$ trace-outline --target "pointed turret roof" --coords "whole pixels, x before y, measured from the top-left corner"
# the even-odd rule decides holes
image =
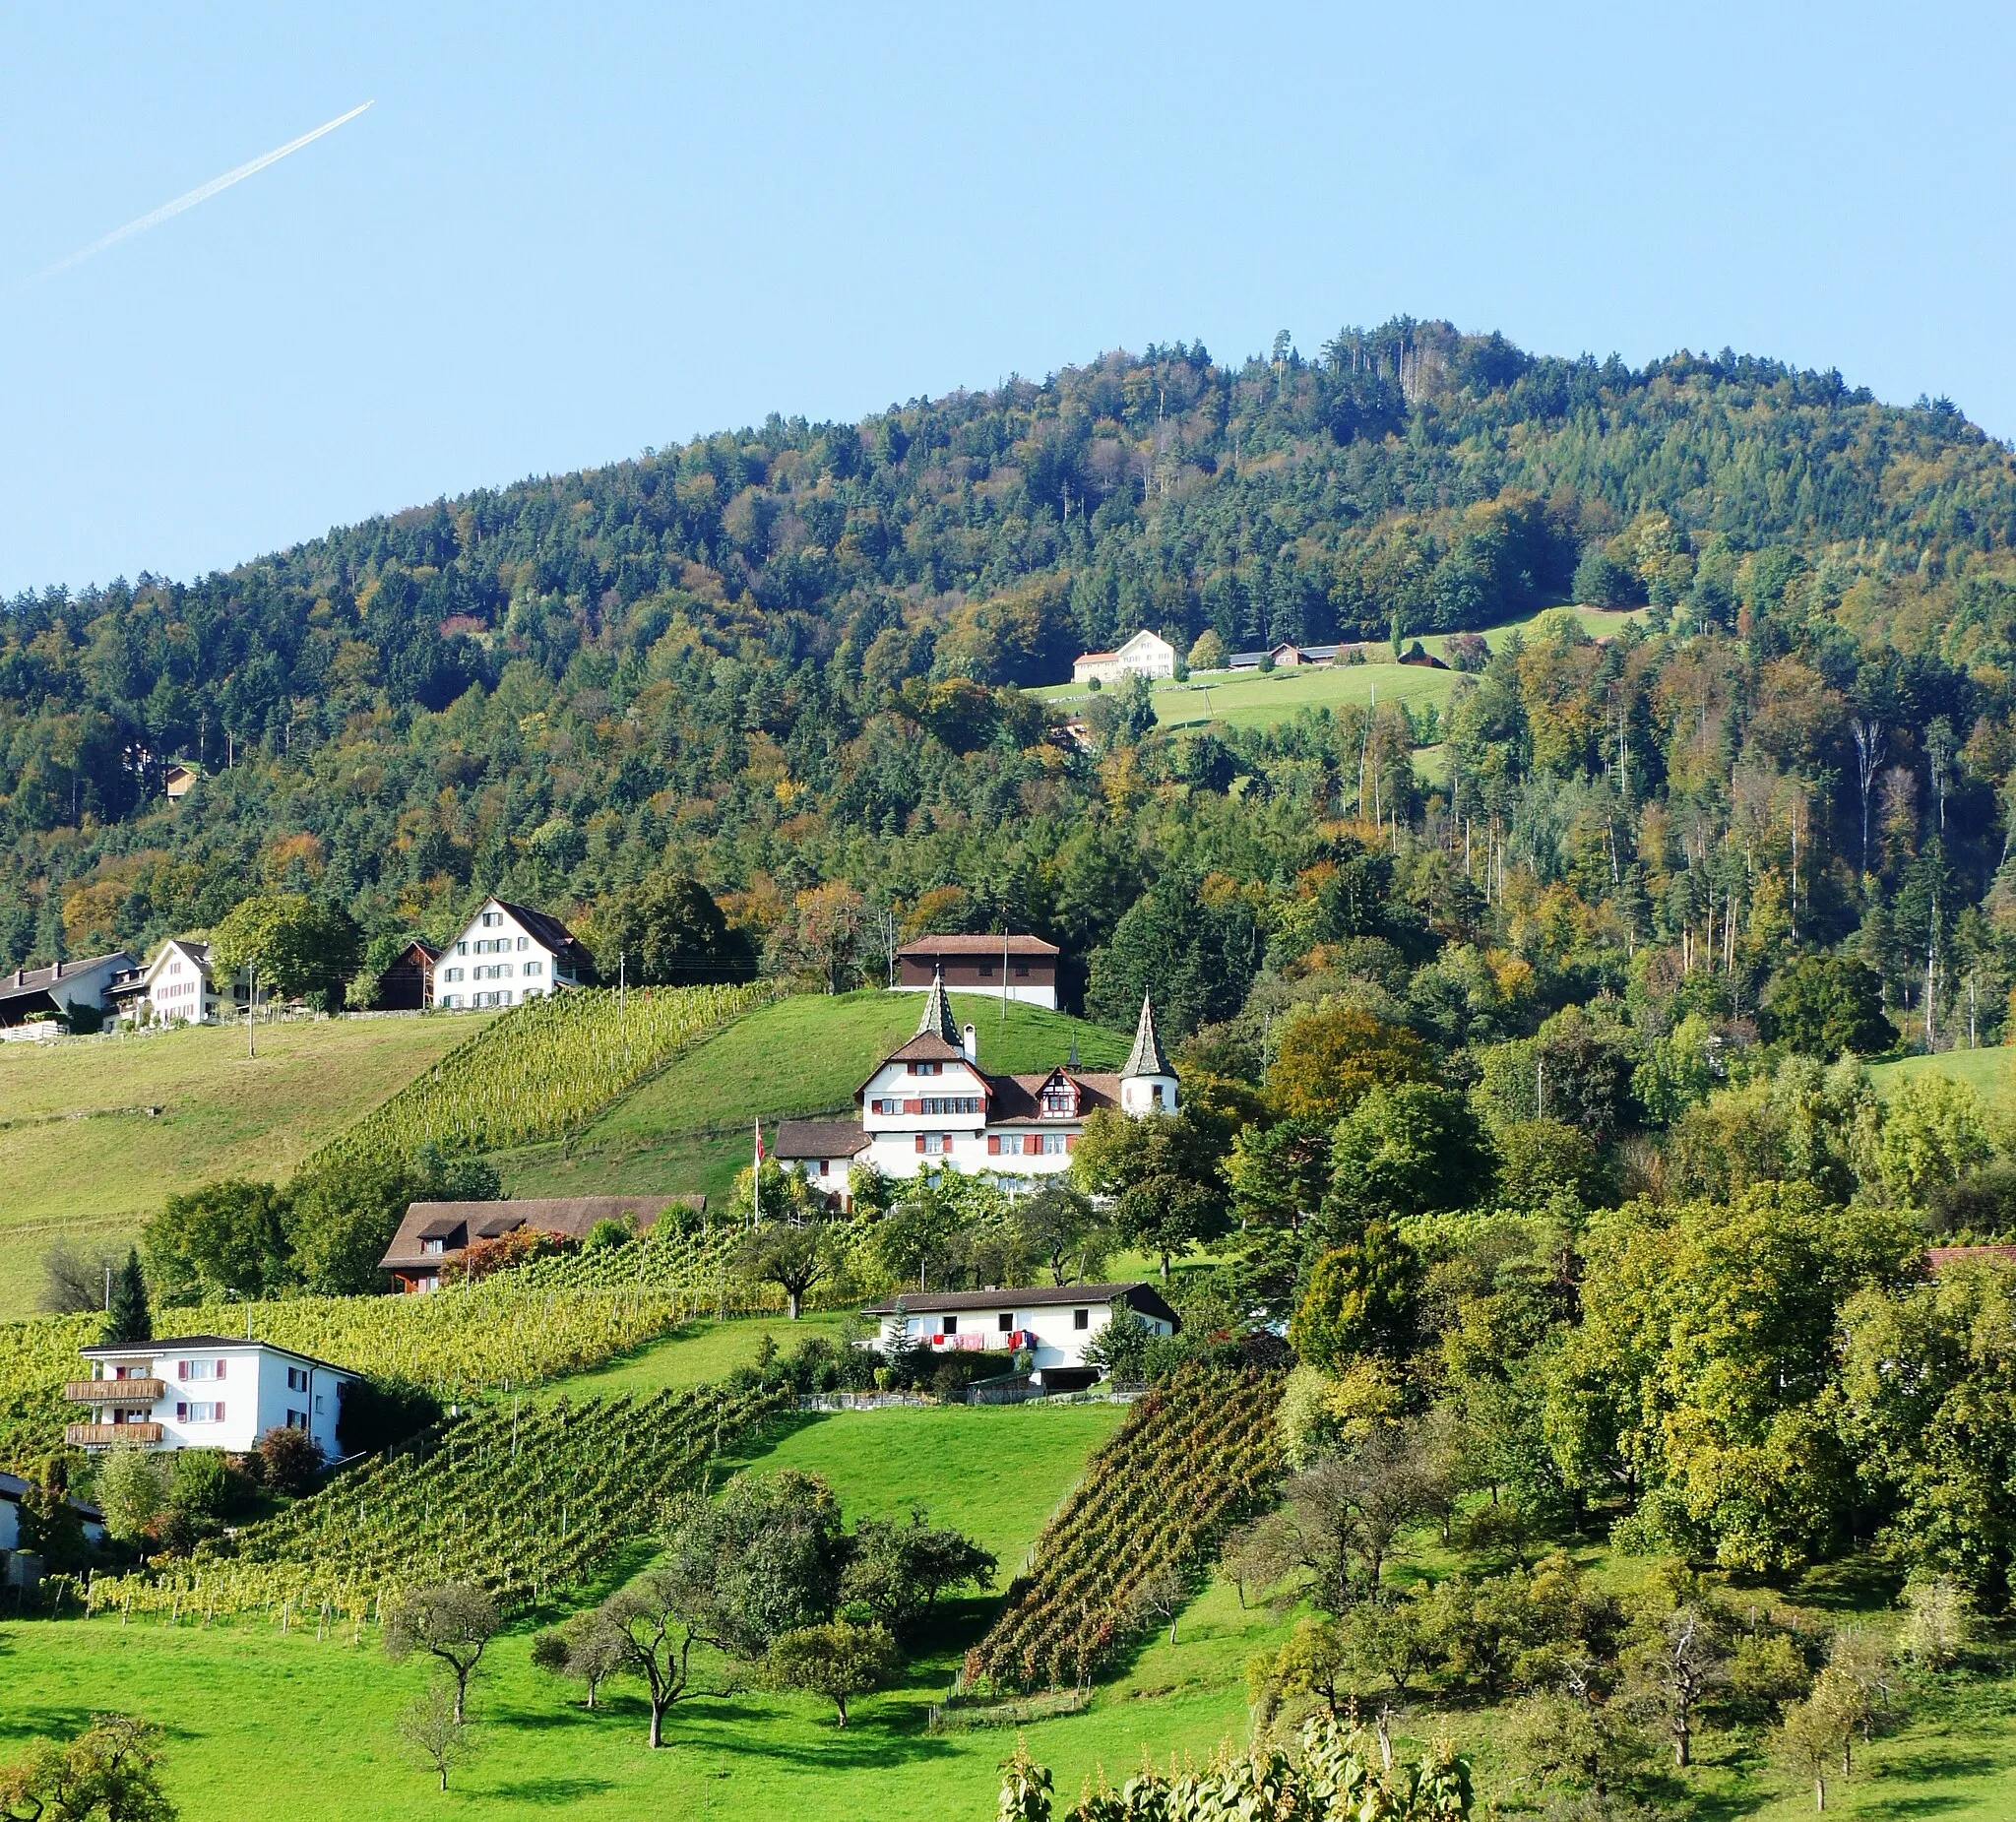
[[[961,1032],[951,1013],[941,968],[934,970],[934,975],[916,1031],[916,1037],[933,1036],[941,1038],[956,1049],[961,1047]]]
[[[1175,1073],[1163,1048],[1156,1028],[1150,999],[1145,993],[1134,1043],[1121,1074],[1122,1079],[1157,1076],[1173,1078]]]

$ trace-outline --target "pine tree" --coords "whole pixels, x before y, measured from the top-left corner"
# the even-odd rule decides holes
[[[129,1248],[129,1259],[117,1275],[112,1288],[102,1340],[105,1345],[121,1345],[152,1340],[152,1318],[137,1249]]]

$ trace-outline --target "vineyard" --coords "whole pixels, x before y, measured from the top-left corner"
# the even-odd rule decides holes
[[[1082,1481],[1036,1545],[1036,1569],[1011,1585],[1005,1609],[984,1638],[967,1654],[961,1682],[971,1689],[1086,1686],[1131,1640],[1130,1598],[1150,1575],[1168,1568],[1193,1578],[1207,1567],[1226,1530],[1267,1499],[1280,1472],[1274,1422],[1281,1381],[1269,1375],[1193,1365],[1135,1405],[1121,1430],[1094,1457]]]
[[[363,1624],[400,1593],[442,1580],[480,1584],[509,1615],[584,1588],[621,1545],[649,1532],[668,1496],[702,1482],[714,1459],[789,1402],[784,1392],[705,1390],[535,1406],[500,1400],[437,1426],[406,1448],[333,1479],[325,1488],[220,1547],[204,1545],[186,1562],[93,1581],[85,1596],[91,1611],[206,1622],[256,1612],[360,1637]]]
[[[464,1399],[581,1371],[662,1336],[699,1313],[713,1313],[713,1293],[638,1286],[555,1288],[506,1272],[469,1287],[420,1296],[310,1297],[200,1306],[171,1313],[178,1331],[250,1335],[379,1379],[427,1389],[442,1399]],[[95,1337],[103,1318],[89,1315],[0,1324],[0,1463],[32,1461],[60,1443],[65,1415],[61,1383],[80,1374],[77,1349]]]
[[[633,990],[581,989],[535,999],[503,1015],[310,1157],[306,1169],[410,1153],[428,1142],[451,1154],[491,1152],[565,1136],[625,1091],[659,1072],[696,1043],[775,994],[772,982]]]

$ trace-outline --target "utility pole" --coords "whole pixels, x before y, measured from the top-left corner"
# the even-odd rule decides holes
[[[626,1004],[626,952],[619,950],[619,1020],[622,1015]]]
[[[256,1010],[257,1006],[256,966],[256,962],[249,965],[248,1017],[248,1055],[256,1060]]]

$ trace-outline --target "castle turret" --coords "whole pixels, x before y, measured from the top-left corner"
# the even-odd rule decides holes
[[[1144,995],[1134,1043],[1120,1077],[1120,1101],[1123,1112],[1135,1116],[1177,1110],[1177,1077],[1159,1039],[1150,999]]]
[[[955,1048],[963,1048],[961,1031],[951,1012],[941,968],[935,971],[915,1036],[935,1035]]]

